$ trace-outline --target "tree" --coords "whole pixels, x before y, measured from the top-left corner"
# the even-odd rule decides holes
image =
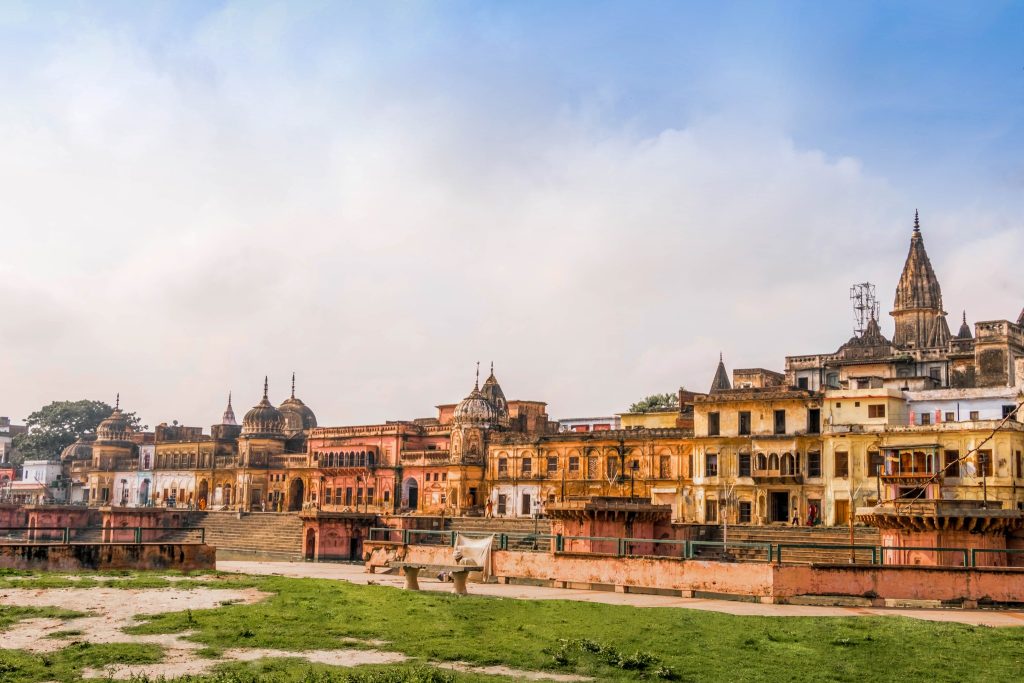
[[[101,401],[81,400],[77,401],[55,401],[34,412],[26,419],[27,433],[14,437],[13,446],[20,462],[26,459],[57,459],[65,448],[76,440],[82,433],[95,431],[101,421],[110,416],[113,411],[112,407]],[[135,430],[144,430],[140,420],[134,413],[123,413]]]
[[[629,412],[634,413],[642,413],[662,411],[675,410],[679,408],[679,398],[678,393],[664,393],[660,394],[653,394],[644,398],[640,401],[632,404],[629,408]]]

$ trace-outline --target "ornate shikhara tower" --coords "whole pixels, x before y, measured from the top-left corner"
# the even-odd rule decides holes
[[[892,315],[895,321],[894,347],[907,349],[946,347],[951,336],[942,303],[941,288],[926,252],[920,229],[919,217],[916,211],[909,253],[897,288]]]

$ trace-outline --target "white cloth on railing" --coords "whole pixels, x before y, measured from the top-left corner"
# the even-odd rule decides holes
[[[483,568],[482,572],[485,579],[489,577],[492,569],[491,562],[491,552],[494,538],[492,534],[484,538],[469,538],[459,532],[456,537],[454,552],[456,563],[477,565]]]

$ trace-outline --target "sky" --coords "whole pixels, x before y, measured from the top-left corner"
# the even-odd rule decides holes
[[[720,352],[729,366],[783,369],[785,355],[832,352],[852,335],[851,283],[873,282],[881,300],[883,333],[892,334],[890,311],[916,208],[954,330],[964,309],[969,321],[1018,318],[1024,294],[1024,3],[860,2],[287,2],[0,2],[0,307],[0,413],[18,421],[52,400],[120,400],[150,425],[173,421],[205,426],[218,422],[230,390],[238,416],[260,399],[265,374],[275,403],[287,398],[290,375],[323,426],[425,417],[470,393],[477,361],[494,367],[509,399],[547,400],[553,418],[610,414],[653,392],[708,389]]]

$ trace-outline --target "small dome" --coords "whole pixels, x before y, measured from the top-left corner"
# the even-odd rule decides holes
[[[62,451],[60,458],[63,461],[92,460],[92,447],[97,438],[95,434],[84,434]]]
[[[458,404],[454,412],[454,420],[457,424],[465,426],[475,426],[490,427],[497,421],[498,415],[494,407],[484,394],[480,391],[478,378],[480,374],[477,370],[477,379],[472,392]]]
[[[280,411],[271,404],[268,398],[268,384],[265,377],[264,395],[261,402],[247,412],[243,419],[242,426],[242,436],[249,436],[265,435],[270,436],[279,436],[283,434],[284,424],[284,417]]]
[[[292,383],[292,392],[290,398],[286,399],[279,407],[279,411],[282,413],[285,423],[285,430],[290,433],[311,429],[317,426],[316,416],[311,409],[295,396],[295,376],[293,372]]]
[[[130,441],[133,430],[130,425],[128,418],[124,416],[119,407],[119,394],[118,396],[115,408],[109,417],[103,420],[97,428],[96,433],[97,440],[102,441]]]

